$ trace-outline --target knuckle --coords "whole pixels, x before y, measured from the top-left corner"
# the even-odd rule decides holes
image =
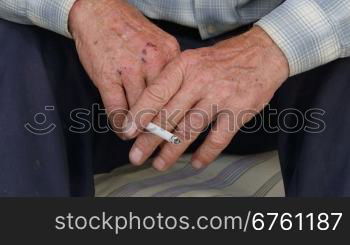
[[[198,132],[197,131],[192,129],[190,125],[186,123],[185,123],[178,125],[176,129],[176,134],[181,140],[186,141],[191,141],[195,139],[198,134]]]
[[[152,135],[146,134],[142,134],[144,135],[140,135],[138,139],[135,142],[135,146],[145,153],[147,154],[154,151],[158,145],[159,143],[159,141],[153,137],[150,136]]]
[[[161,104],[165,104],[167,101],[170,95],[169,89],[165,86],[163,86],[160,84],[154,84],[150,86],[145,90],[148,97],[153,101]]]
[[[183,52],[182,52],[180,56],[181,61],[185,62],[190,59],[192,59],[192,58],[194,55],[194,51],[192,50],[187,50]]]
[[[218,136],[214,136],[209,139],[208,140],[208,147],[212,149],[213,150],[221,150],[226,147],[226,143],[227,145],[225,138],[223,138]]]
[[[197,63],[198,62],[197,55],[195,50],[186,50],[179,55],[178,60],[178,64],[182,67],[187,67],[188,65],[192,65]]]
[[[172,36],[170,36],[168,40],[168,46],[169,46],[171,51],[175,54],[179,54],[180,52],[180,46],[176,38]]]
[[[98,75],[99,80],[102,81],[102,84],[105,85],[112,83],[121,79],[119,78],[118,78],[117,74],[108,69],[103,69],[105,70],[101,70],[97,73]]]
[[[176,76],[181,77],[183,77],[185,73],[186,70],[185,69],[187,65],[187,61],[182,58],[181,55],[177,57],[171,62],[169,67],[171,67],[173,71],[173,74],[176,74]]]
[[[177,40],[174,36],[170,35],[168,38],[168,41],[171,46],[177,48],[179,47],[179,44]]]
[[[199,111],[193,111],[193,113],[191,113],[187,121],[188,121],[189,126],[193,129],[198,130],[200,130],[205,127],[206,121],[206,115],[203,113]]]
[[[173,162],[176,157],[177,154],[176,153],[171,147],[164,147],[159,155],[164,161],[169,163]]]
[[[118,69],[115,68],[115,63],[114,61],[107,58],[103,58],[96,66],[89,69],[87,70],[91,70],[93,71],[92,74],[89,74],[93,77],[97,77],[98,79],[108,83],[112,81],[119,80],[120,80],[120,76],[118,73]]]
[[[122,127],[124,119],[125,119],[125,113],[121,111],[113,110],[108,113],[108,119],[110,126],[111,124],[112,129],[116,134],[121,135],[123,131]]]

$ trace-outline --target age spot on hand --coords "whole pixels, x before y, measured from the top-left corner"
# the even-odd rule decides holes
[[[154,44],[150,42],[147,42],[146,47],[149,47],[154,49],[157,50],[157,46]]]

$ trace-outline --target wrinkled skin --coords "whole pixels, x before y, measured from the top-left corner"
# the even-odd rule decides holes
[[[77,50],[81,63],[99,91],[108,114],[114,128],[117,132],[121,132],[121,127],[127,110],[134,105],[146,87],[157,77],[164,67],[167,64],[180,54],[179,46],[175,38],[161,30],[147,19],[134,7],[130,5],[124,0],[78,0],[74,5],[70,13],[69,20],[69,28],[76,45]]]
[[[199,129],[205,129],[211,121],[215,121],[214,127],[198,150],[193,154],[192,163],[195,168],[202,168],[209,164],[225,149],[239,129],[254,116],[253,114],[259,113],[272,98],[276,91],[288,77],[289,73],[288,62],[280,49],[260,27],[253,27],[250,31],[240,36],[223,41],[212,47],[186,51],[166,67],[153,84],[146,88],[137,103],[133,106],[125,123],[128,127],[126,134],[128,138],[138,137],[130,153],[130,159],[136,165],[141,165],[162,142],[161,151],[154,161],[154,167],[159,170],[165,170],[173,165],[200,133]],[[182,140],[182,144],[176,145],[165,143],[158,137],[144,132],[140,130],[151,121],[171,131],[177,126],[174,133]],[[163,108],[170,114],[178,109],[188,114],[178,113],[165,123],[160,115],[150,114],[143,116],[136,121],[134,115],[143,110],[151,108],[158,112]],[[205,112],[207,117],[198,116],[197,111]],[[243,110],[251,110],[242,116],[238,116]],[[217,108],[218,113],[211,109],[214,104]],[[227,111],[232,113],[222,113]]]

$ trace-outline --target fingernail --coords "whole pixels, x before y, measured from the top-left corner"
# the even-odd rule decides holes
[[[203,167],[203,163],[197,160],[193,160],[195,161],[192,161],[192,166],[197,169],[201,169]]]
[[[134,122],[132,121],[126,121],[128,122],[124,122],[123,129],[124,133],[126,137],[131,138],[136,134],[137,128]]]
[[[142,164],[143,152],[138,148],[134,148],[130,153],[130,160],[134,165],[138,165],[137,166]]]
[[[156,169],[161,171],[165,169],[165,162],[164,160],[160,158],[156,158],[154,162],[153,161],[153,165]]]

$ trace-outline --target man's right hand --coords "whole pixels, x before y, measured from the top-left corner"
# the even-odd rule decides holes
[[[124,118],[124,112],[134,105],[136,101],[141,95],[146,86],[150,84],[158,75],[166,65],[180,53],[179,45],[175,38],[160,29],[143,16],[139,11],[124,0],[78,0],[74,5],[70,13],[69,22],[70,31],[76,44],[77,51],[83,66],[99,91],[111,123],[117,133],[121,131],[122,125]]]

